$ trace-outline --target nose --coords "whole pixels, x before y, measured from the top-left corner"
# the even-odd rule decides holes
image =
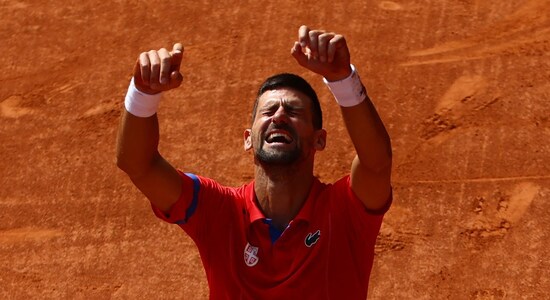
[[[288,123],[288,116],[283,105],[281,105],[273,115],[272,118],[272,122],[275,124],[281,124]]]

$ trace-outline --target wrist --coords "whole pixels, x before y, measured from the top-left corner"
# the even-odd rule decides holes
[[[137,89],[134,82],[134,78],[133,77],[130,83],[128,89],[125,99],[125,107],[127,111],[134,115],[138,117],[150,117],[156,113],[159,105],[162,93],[153,94],[149,94],[141,91]]]
[[[351,66],[353,65],[349,64],[346,66],[348,67],[336,73],[332,74],[328,74],[324,76],[323,77],[329,82],[333,82],[343,80],[347,78],[352,74],[353,70]]]
[[[351,73],[347,77],[337,81],[332,81],[326,78],[323,78],[324,83],[325,83],[333,95],[337,103],[341,106],[345,107],[349,107],[357,105],[364,101],[366,97],[366,91],[361,81],[359,76],[356,71],[355,66],[350,65]]]

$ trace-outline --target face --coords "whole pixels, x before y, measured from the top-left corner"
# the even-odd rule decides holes
[[[302,160],[312,159],[315,151],[324,149],[326,136],[324,129],[314,130],[312,119],[311,100],[303,93],[290,89],[267,90],[258,100],[256,115],[251,129],[245,130],[245,150],[254,149],[255,158],[262,164],[273,165],[290,165]]]

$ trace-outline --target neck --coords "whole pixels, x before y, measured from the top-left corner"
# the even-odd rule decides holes
[[[314,179],[313,172],[313,161],[304,166],[264,166],[260,164],[256,164],[255,173],[255,192],[258,203],[266,217],[271,218],[274,226],[282,231],[288,224],[298,213],[309,194]]]

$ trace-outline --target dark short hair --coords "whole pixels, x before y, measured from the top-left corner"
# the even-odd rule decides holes
[[[315,91],[307,81],[298,75],[287,73],[281,73],[267,78],[260,87],[257,94],[252,113],[252,123],[254,122],[259,99],[261,95],[267,91],[285,88],[289,88],[303,93],[311,99],[312,117],[313,125],[315,129],[322,129],[322,112],[319,100]]]

